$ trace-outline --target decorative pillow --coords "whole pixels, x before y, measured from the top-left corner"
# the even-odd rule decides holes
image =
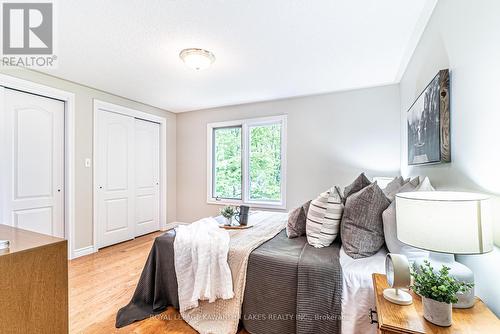
[[[398,177],[397,177],[392,181],[382,190],[383,192],[390,201],[393,201],[395,195],[404,184],[406,183],[402,176]]]
[[[411,263],[419,258],[425,258],[429,256],[429,252],[402,243],[397,237],[397,231],[396,212],[395,201],[382,213],[383,221],[383,226],[385,241],[388,249],[390,253],[395,253],[405,255]],[[401,188],[399,192],[403,192],[418,191],[414,185],[409,182]],[[433,191],[431,190],[421,190],[424,191]],[[428,184],[431,188],[430,182]],[[411,190],[412,186],[414,190]]]
[[[425,177],[424,179],[417,188],[416,190],[419,191],[435,191],[435,189],[432,185],[428,177]]]
[[[286,227],[286,231],[288,238],[295,238],[306,234],[306,224],[307,214],[311,201],[308,201],[301,206],[289,212],[288,218],[288,222]]]
[[[420,184],[420,180],[419,176],[416,176],[416,177],[408,181],[412,184],[412,185],[417,186]]]
[[[354,259],[368,257],[375,254],[384,244],[384,240],[382,216],[383,211],[389,206],[390,202],[376,183],[373,183],[347,199],[341,224],[341,238],[345,253]]]
[[[341,221],[344,208],[338,187],[334,187],[329,190],[319,195],[315,200],[311,201],[309,209],[307,213],[306,228],[307,241],[311,245],[317,248],[329,246],[335,239],[339,232],[340,221]]]
[[[352,183],[344,188],[344,196],[343,198],[344,204],[347,197],[357,192],[370,185],[371,181],[366,177],[364,173],[361,173]]]
[[[393,202],[397,193],[415,191],[417,187],[412,181],[409,181],[405,183],[395,191],[385,196],[391,201],[389,202]]]
[[[414,262],[417,258],[425,258],[429,256],[429,252],[424,250],[419,249],[405,244],[397,238],[397,233],[396,212],[395,201],[382,213],[383,221],[383,228],[384,232],[385,242],[390,253],[402,254],[406,256],[410,262]]]

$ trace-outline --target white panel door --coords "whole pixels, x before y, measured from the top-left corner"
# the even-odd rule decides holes
[[[135,149],[134,142],[135,122],[134,118],[115,113],[100,110],[97,112],[96,151],[95,172],[97,187],[96,216],[98,247],[100,248],[127,240],[132,239],[134,235],[135,207],[134,208],[135,168],[134,153]]]
[[[3,200],[3,223],[24,229],[64,238],[64,102],[19,91],[1,87],[0,93],[3,98],[3,111],[1,116],[0,127],[2,143],[1,145],[2,183],[0,190]]]
[[[159,231],[159,154],[160,124],[137,119],[135,121],[135,165],[135,205],[136,209],[135,220],[135,236],[143,235],[155,231]]]

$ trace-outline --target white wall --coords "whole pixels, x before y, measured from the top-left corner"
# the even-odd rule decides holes
[[[9,75],[74,93],[75,97],[75,122],[76,126],[75,141],[75,179],[76,194],[75,205],[75,249],[84,248],[93,244],[93,189],[92,168],[85,168],[84,163],[84,158],[92,158],[93,142],[93,100],[96,99],[117,104],[167,118],[167,199],[165,204],[167,208],[167,222],[176,221],[176,165],[175,161],[176,155],[176,116],[172,113],[94,89],[37,72],[20,69],[2,68],[0,72]]]
[[[182,221],[191,221],[217,213],[219,206],[206,204],[206,178],[207,174],[206,129],[207,123],[213,122],[284,114],[288,114],[287,171],[287,208],[293,208],[312,198],[333,185],[347,186],[360,171],[366,171],[370,175],[399,175],[399,91],[397,85],[388,86],[322,95],[224,107],[200,111],[177,114],[177,220]]]
[[[401,148],[401,169],[403,175],[428,175],[437,188],[475,190],[496,194],[500,194],[500,179],[499,175],[500,161],[500,134],[499,130],[500,114],[499,82],[500,78],[500,0],[439,0],[437,5],[404,75],[400,84],[401,100],[401,125],[402,129]],[[406,112],[415,99],[440,69],[450,68],[451,90],[451,140],[452,162],[448,164],[414,167],[407,166]],[[500,316],[500,252],[498,248],[493,253],[479,256],[460,256],[459,260],[472,268],[476,275],[476,293]]]

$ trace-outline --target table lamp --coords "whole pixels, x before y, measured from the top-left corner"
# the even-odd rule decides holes
[[[491,202],[488,196],[474,193],[440,191],[422,192],[401,193],[396,195],[396,207],[397,237],[402,242],[415,247],[431,251],[429,258],[432,267],[437,271],[444,265],[451,268],[450,275],[460,281],[474,283],[474,274],[468,267],[455,261],[454,254],[480,254],[489,252],[493,250],[493,243]],[[458,302],[452,306],[458,308],[471,308],[474,303],[474,288],[467,293],[457,293]],[[423,263],[423,258],[414,262],[418,269]]]

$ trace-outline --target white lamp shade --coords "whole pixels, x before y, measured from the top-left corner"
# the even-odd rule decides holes
[[[433,192],[415,192],[401,193],[396,195],[397,236],[400,241],[412,246],[436,252],[460,254],[477,254],[489,252],[493,249],[491,201],[489,197],[481,194],[458,192],[431,191]]]

